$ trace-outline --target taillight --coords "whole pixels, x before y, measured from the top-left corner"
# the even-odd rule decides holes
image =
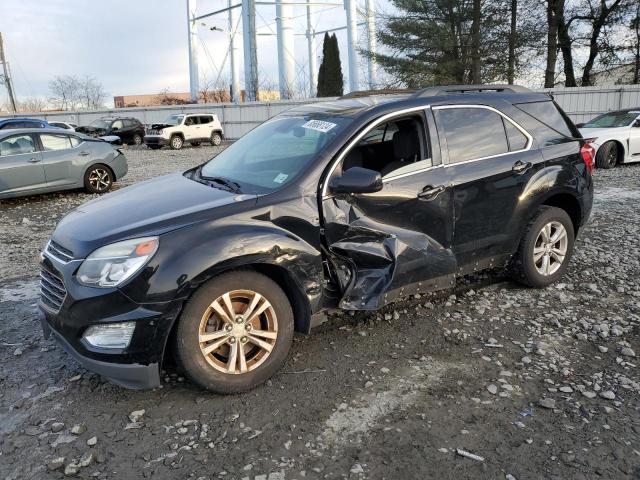
[[[588,172],[592,173],[594,169],[594,163],[596,151],[592,144],[590,139],[587,139],[581,148],[580,153]]]

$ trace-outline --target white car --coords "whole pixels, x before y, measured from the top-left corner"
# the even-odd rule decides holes
[[[578,125],[581,135],[596,149],[596,167],[606,169],[611,168],[620,163],[640,162],[640,108],[609,112],[599,116],[582,125]]]
[[[175,114],[168,117],[163,124],[154,124],[148,129],[144,138],[144,142],[150,149],[157,149],[167,145],[176,150],[181,149],[185,143],[189,143],[193,146],[198,146],[203,142],[208,142],[215,146],[221,145],[223,137],[223,128],[217,116],[213,114],[197,113],[199,114]]]
[[[78,125],[73,123],[58,121],[48,121],[49,125],[59,128],[71,131],[75,131]]]

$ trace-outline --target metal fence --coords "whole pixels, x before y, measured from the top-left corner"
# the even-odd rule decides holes
[[[46,112],[28,115],[49,120],[68,121],[83,125],[104,116],[124,116],[135,117],[145,124],[159,123],[172,114],[195,112],[204,112],[216,114],[222,123],[227,138],[234,139],[242,136],[257,125],[277,114],[296,106],[328,99],[309,99],[304,100],[231,104],[202,104],[167,106],[122,108],[96,111],[56,112]],[[601,113],[624,108],[640,108],[640,86],[621,86],[612,88],[594,87],[562,88],[546,89],[541,91],[551,93],[568,115],[577,123],[586,121]],[[25,116],[20,114],[12,116]]]

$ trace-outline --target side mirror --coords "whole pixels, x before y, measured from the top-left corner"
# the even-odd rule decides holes
[[[373,193],[381,190],[383,186],[380,172],[360,167],[353,167],[343,172],[342,175],[333,178],[330,182],[329,187],[332,192],[337,194],[342,193]]]
[[[638,120],[636,120],[632,125],[632,127],[636,128],[640,127],[640,119]]]

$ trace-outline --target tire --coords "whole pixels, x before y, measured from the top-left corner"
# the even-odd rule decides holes
[[[184,143],[183,139],[179,135],[175,135],[171,137],[170,141],[170,145],[171,149],[175,150],[179,150],[183,147]]]
[[[220,145],[222,141],[222,137],[220,133],[218,132],[213,132],[211,135],[210,142],[212,146],[218,146]]]
[[[187,302],[180,317],[175,336],[177,364],[193,382],[210,391],[225,394],[245,392],[264,382],[282,367],[285,362],[292,343],[294,324],[292,309],[285,293],[272,279],[253,271],[235,271],[220,275],[201,286]],[[270,306],[251,321],[248,328],[242,316],[250,307],[256,291],[259,295],[254,312],[262,307],[266,298]],[[225,312],[229,311],[225,306],[224,297],[227,293],[232,302],[235,317],[227,321],[211,307],[214,303]],[[201,341],[201,334],[212,335],[216,338]],[[266,349],[253,341],[266,343],[271,350]],[[235,361],[231,361],[233,354],[234,343],[236,352]],[[207,347],[215,349],[210,352],[204,352]],[[259,332],[260,336],[252,336],[252,332]],[[227,373],[231,367],[233,372]]]
[[[84,179],[84,185],[86,192],[94,194],[100,194],[108,192],[112,188],[114,180],[114,175],[110,168],[102,164],[94,164],[85,172]]]
[[[140,145],[143,143],[143,139],[141,135],[137,134],[134,134],[133,138],[132,136],[132,141],[134,145]]]
[[[559,280],[565,272],[572,256],[574,244],[574,230],[572,221],[565,211],[557,207],[542,206],[526,227],[518,249],[512,260],[511,267],[511,275],[513,279],[525,285],[540,288],[545,287]],[[549,247],[544,245],[552,242],[555,236],[560,230],[559,225],[564,229],[566,236],[559,239]],[[551,237],[549,242],[545,242],[545,234],[542,229],[546,226],[550,226]],[[558,254],[565,251],[560,262]]]
[[[199,147],[201,144],[201,142],[190,142],[190,145],[193,147]]]
[[[608,169],[612,168],[616,166],[619,160],[619,149],[617,144],[613,141],[609,141],[602,145],[599,149],[596,156],[596,164],[597,168]]]

